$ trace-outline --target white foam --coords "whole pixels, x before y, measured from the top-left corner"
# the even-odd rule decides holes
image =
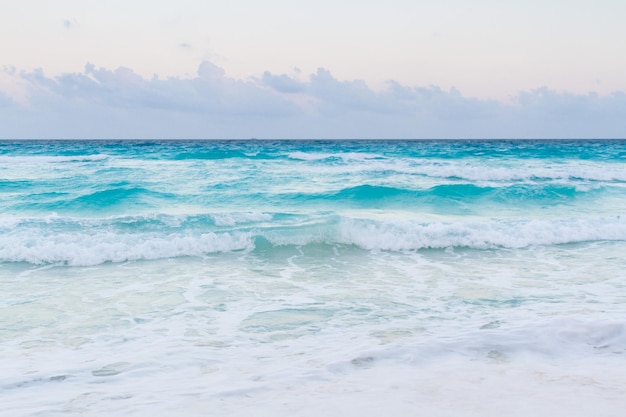
[[[286,155],[291,159],[294,159],[306,161],[310,161],[323,160],[335,156],[331,153],[321,153],[305,152],[297,151],[295,152],[291,152]]]
[[[408,250],[426,248],[464,247],[481,249],[501,247],[508,248],[521,248],[533,246],[586,242],[591,241],[626,241],[626,221],[620,218],[605,218],[503,221],[468,221],[448,223],[440,222],[421,224],[413,222],[385,223],[343,218],[341,223],[339,240],[343,243],[354,244],[367,249],[400,250]]]
[[[382,250],[401,251],[431,248],[465,247],[479,249],[502,248],[523,248],[536,246],[601,241],[626,241],[626,220],[618,217],[582,218],[539,220],[474,220],[449,222],[441,221],[433,221],[426,223],[405,220],[399,221],[362,219],[342,216],[337,224],[328,224],[307,226],[306,235],[295,231],[276,234],[269,233],[266,237],[275,244],[282,245],[293,244],[322,243],[355,245],[368,250]]]
[[[449,338],[431,339],[425,338],[424,342],[381,349],[377,351],[362,352],[361,356],[381,360],[404,361],[415,364],[423,364],[425,360],[448,355],[452,353],[470,357],[478,357],[490,359],[506,359],[510,360],[534,355],[545,358],[571,359],[598,356],[614,356],[626,353],[626,322],[619,320],[582,320],[571,317],[561,317],[554,319],[550,319],[502,327],[498,324],[491,328],[488,324],[481,328],[477,327],[472,331],[466,331]]]
[[[359,173],[392,172],[396,174],[417,175],[437,179],[456,179],[479,182],[562,181],[587,181],[626,182],[626,167],[621,163],[571,161],[566,163],[547,166],[544,160],[526,160],[516,163],[507,163],[507,161],[494,161],[491,165],[482,161],[463,160],[404,158],[380,158],[376,159],[354,159],[350,165],[310,166],[306,168],[313,171],[320,170],[337,175],[351,173]]]
[[[30,222],[8,218],[2,222],[3,234],[0,240],[0,261],[40,264],[94,265],[102,263],[171,258],[183,256],[201,256],[208,253],[253,250],[255,237],[263,237],[276,246],[293,245],[299,246],[315,243],[334,245],[353,245],[367,250],[408,251],[432,248],[437,249],[460,247],[479,249],[518,248],[600,241],[626,241],[626,220],[619,217],[552,219],[438,221],[422,222],[404,219],[400,221],[331,216],[303,220],[298,224],[247,229],[219,232],[175,232],[185,218],[167,216],[158,218],[169,229],[158,231],[115,232],[110,229],[112,222],[124,222],[127,218],[109,219],[75,219],[71,222],[56,215]],[[238,222],[253,222],[270,220],[272,216],[262,213],[248,213],[216,218],[215,223],[221,227],[236,226]],[[82,231],[69,231],[78,226]]]
[[[172,258],[184,256],[202,256],[209,253],[249,250],[253,248],[252,236],[248,233],[205,233],[197,235],[171,234],[166,235],[151,233],[121,234],[99,230],[92,234],[86,233],[58,233],[41,235],[35,231],[22,232],[5,235],[0,242],[0,259],[4,262],[26,262],[34,264],[64,264],[74,266],[97,265],[106,262],[118,262]]]
[[[308,152],[296,151],[286,154],[290,159],[294,159],[306,161],[318,161],[332,158],[336,158],[340,159],[344,162],[350,162],[369,161],[376,158],[380,158],[381,156],[377,154],[358,152],[325,153],[321,152]]]
[[[0,269],[3,290],[2,307],[10,313],[2,316],[0,365],[3,370],[1,416],[34,416],[66,412],[91,415],[189,415],[270,416],[346,416],[413,415],[417,410],[435,416],[520,416],[620,416],[626,406],[626,377],[623,366],[626,343],[626,323],[623,316],[623,244],[569,250],[504,251],[500,256],[397,253],[374,253],[341,249],[332,256],[311,257],[294,250],[268,260],[249,255],[165,260],[84,268],[26,268],[23,275],[12,274],[12,269]],[[507,304],[511,298],[523,300],[518,305]]]
[[[243,223],[255,222],[270,221],[272,218],[271,214],[265,213],[244,212],[240,213],[233,212],[229,213],[222,213],[210,215],[217,226],[232,226]]]

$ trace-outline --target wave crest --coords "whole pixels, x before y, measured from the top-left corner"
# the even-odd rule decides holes
[[[370,251],[416,251],[428,249],[466,248],[480,250],[515,249],[577,243],[605,241],[626,241],[626,221],[620,217],[582,218],[541,220],[497,220],[441,222],[400,221],[350,217],[333,214],[310,217],[286,217],[279,214],[249,214],[239,218],[226,216],[215,222],[209,217],[194,218],[186,227],[186,220],[172,217],[149,219],[110,218],[105,220],[52,218],[44,220],[13,220],[0,223],[0,262],[25,262],[33,264],[61,264],[83,266],[111,262],[160,259],[238,251],[256,252],[258,256],[285,246],[303,247],[308,245],[353,246]]]
[[[31,236],[14,236],[0,245],[0,260],[12,262],[25,262],[33,264],[60,264],[74,266],[90,266],[110,262],[119,262],[162,259],[186,256],[203,256],[210,253],[219,253],[235,251],[250,250],[254,247],[249,233],[214,233],[210,232],[197,235],[172,235],[100,233],[96,234],[68,233],[38,238]]]

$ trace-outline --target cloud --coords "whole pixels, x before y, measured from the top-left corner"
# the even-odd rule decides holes
[[[14,103],[12,99],[7,95],[1,92],[0,93],[0,108],[4,107],[8,107],[13,105]]]
[[[71,104],[98,105],[126,111],[137,109],[157,109],[167,111],[196,113],[209,115],[230,116],[242,115],[253,116],[273,116],[290,113],[291,107],[286,100],[259,87],[252,82],[236,80],[226,77],[223,69],[207,61],[200,65],[196,77],[189,79],[174,78],[162,79],[155,77],[147,80],[129,68],[121,67],[114,70],[98,68],[91,64],[87,64],[83,73],[73,73],[63,74],[57,77],[46,77],[41,69],[26,73],[21,73],[21,78],[29,82],[33,89],[34,99],[56,100],[61,104]]]
[[[265,71],[262,77],[261,82],[265,85],[281,93],[286,93],[291,94],[298,93],[302,93],[306,91],[306,86],[302,83],[292,78],[285,74],[277,75],[272,74],[268,71]]]
[[[75,19],[65,19],[63,22],[63,26],[68,30],[73,28],[77,26],[78,24],[77,20]]]
[[[626,125],[619,120],[626,120],[626,94],[622,92],[616,92],[607,96],[601,96],[593,92],[583,95],[577,95],[565,92],[556,92],[545,87],[526,92],[522,92],[516,97],[513,108],[515,117],[510,123],[523,135],[536,135],[540,132],[546,137],[570,137],[597,138],[626,137]]]
[[[383,90],[374,90],[361,80],[339,80],[323,67],[307,77],[264,72],[261,77],[242,80],[231,78],[217,65],[207,61],[200,64],[196,75],[190,78],[145,78],[128,68],[106,69],[87,64],[83,72],[48,76],[41,69],[28,72],[5,69],[3,78],[10,85],[20,85],[27,99],[17,100],[0,82],[0,138],[52,137],[75,138],[242,138],[250,137],[289,138],[535,138],[626,137],[626,94],[620,91],[606,97],[593,93],[582,95],[554,91],[545,87],[521,93],[506,103],[465,97],[457,89],[444,90],[436,86],[407,86],[391,80]]]
[[[329,71],[320,67],[315,74],[311,74],[307,82],[301,82],[284,74],[276,76],[266,71],[261,80],[263,84],[281,93],[304,93],[313,98],[319,103],[318,109],[324,113],[336,116],[343,115],[347,112],[361,112],[379,114],[402,114],[407,116],[447,118],[475,116],[481,113],[484,107],[491,106],[492,102],[465,98],[455,88],[445,91],[436,86],[422,87],[408,87],[394,81],[389,81],[386,90],[380,91],[374,91],[362,80],[339,81]]]

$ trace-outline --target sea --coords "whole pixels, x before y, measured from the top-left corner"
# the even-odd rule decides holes
[[[186,140],[14,141],[0,141],[0,415],[5,416],[442,416],[623,416],[626,409],[626,140],[299,140],[190,141]]]

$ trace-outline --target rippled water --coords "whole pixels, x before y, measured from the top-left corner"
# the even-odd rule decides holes
[[[626,396],[626,141],[260,141],[222,142],[0,141],[0,366],[1,414],[11,416],[60,415],[347,415],[520,416],[524,415],[621,416]]]

